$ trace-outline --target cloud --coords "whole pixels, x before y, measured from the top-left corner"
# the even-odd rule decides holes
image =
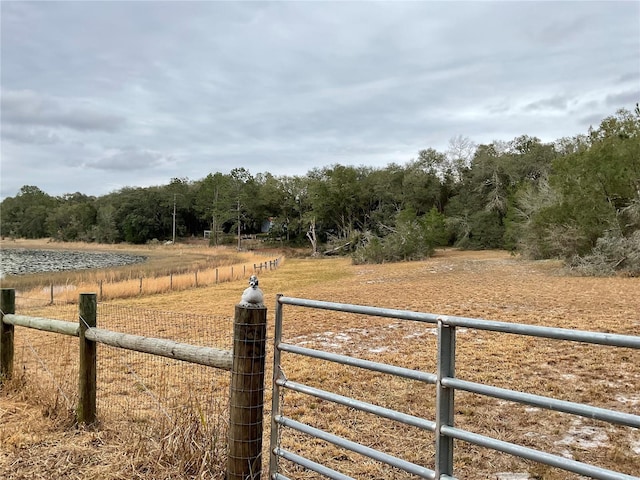
[[[20,125],[58,128],[62,127],[80,131],[94,131],[115,132],[124,126],[126,120],[120,116],[101,112],[98,106],[78,98],[65,99],[37,93],[31,90],[2,90],[0,107],[2,112],[3,123]]]
[[[136,147],[125,147],[118,149],[114,149],[105,154],[100,158],[96,160],[83,162],[82,166],[103,170],[113,171],[150,170],[167,165],[176,163],[176,159],[170,155],[163,154],[159,152]]]
[[[569,102],[569,98],[564,95],[557,95],[550,97],[546,98],[532,102],[524,106],[524,110],[533,111],[558,110],[566,110],[568,106]]]
[[[616,78],[616,83],[622,83],[633,82],[637,85],[640,81],[640,71],[632,71],[627,73],[623,74]]]
[[[637,88],[635,89],[607,95],[604,101],[605,105],[609,108],[625,108],[630,109],[638,102],[640,102],[640,89]]]
[[[55,132],[49,129],[39,128],[26,128],[22,126],[10,125],[2,125],[1,131],[1,135],[3,139],[12,141],[16,143],[39,145],[51,145],[59,143],[62,139]]]
[[[595,127],[599,126],[604,118],[604,116],[599,114],[591,114],[580,118],[580,123],[588,128],[596,126]],[[583,133],[585,132],[581,132],[579,133]]]

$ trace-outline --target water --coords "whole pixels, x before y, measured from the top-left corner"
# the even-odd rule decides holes
[[[76,270],[98,268],[107,268],[139,263],[147,259],[143,256],[118,253],[51,250],[34,250],[18,248],[19,249],[0,249],[0,278],[10,275],[21,275],[34,273]]]

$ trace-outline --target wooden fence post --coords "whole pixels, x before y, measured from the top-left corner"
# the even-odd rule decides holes
[[[4,288],[1,290],[0,309],[0,382],[4,379],[9,379],[12,377],[13,369],[14,345],[14,325],[4,323],[3,319],[5,314],[15,314],[15,289]]]
[[[97,305],[96,294],[90,293],[80,294],[79,301],[79,349],[80,353],[79,366],[79,397],[77,409],[77,420],[79,424],[90,424],[95,422],[96,418],[96,371],[97,355],[96,342],[85,339],[85,333],[88,328],[96,327]]]
[[[262,462],[263,411],[266,344],[266,329],[267,309],[262,304],[249,306],[235,305],[233,363],[230,393],[230,412],[227,471],[226,480],[259,480],[261,476]]]

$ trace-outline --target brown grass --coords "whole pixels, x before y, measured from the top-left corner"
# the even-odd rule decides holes
[[[636,335],[640,334],[640,278],[566,278],[557,263],[523,261],[502,252],[463,252],[447,250],[426,261],[401,264],[352,266],[347,259],[289,259],[284,267],[261,278],[271,324],[276,294],[463,316]],[[456,367],[459,378],[638,414],[640,407],[640,352],[459,329]],[[36,399],[47,395],[25,395],[25,385],[18,388],[4,388],[0,401],[0,473],[3,478],[42,478],[65,472],[60,478],[207,478],[223,478],[213,470],[205,474],[196,468],[174,468],[157,453],[162,443],[149,434],[149,442],[135,441],[124,431],[115,431],[104,421],[99,432],[70,428],[65,415],[47,415]],[[456,396],[456,425],[476,432],[635,475],[640,471],[640,431],[566,415],[539,410],[461,392]],[[338,313],[285,307],[285,341],[432,372],[435,371],[435,338],[431,326]],[[285,415],[432,468],[434,436],[290,392],[284,396]],[[282,364],[288,378],[430,419],[434,418],[434,387],[285,355]],[[205,288],[114,302],[119,305],[230,316],[246,282],[236,281]],[[455,472],[459,478],[491,479],[499,472],[527,472],[531,478],[554,480],[579,478],[564,472],[456,441]],[[285,430],[282,445],[357,478],[382,479],[410,477],[351,453]],[[310,479],[319,476],[299,470],[283,461],[282,470],[289,478]],[[170,451],[189,450],[175,435]],[[63,450],[67,456],[64,465],[58,461]]]

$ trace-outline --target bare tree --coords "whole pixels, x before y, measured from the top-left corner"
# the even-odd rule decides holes
[[[310,242],[312,246],[313,254],[312,252],[313,257],[318,255],[317,246],[317,240],[315,228],[315,218],[313,218],[310,224],[309,229],[306,234],[306,235]]]

